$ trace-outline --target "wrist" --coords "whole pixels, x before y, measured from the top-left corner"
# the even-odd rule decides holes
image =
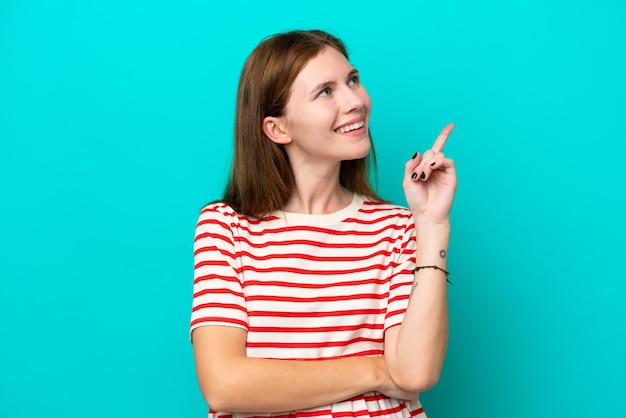
[[[448,241],[449,242],[451,228],[450,223],[443,224],[421,223],[416,222],[415,226],[417,245],[418,243],[418,248],[429,248],[433,246],[437,247],[444,246],[447,252]]]
[[[373,360],[372,365],[372,390],[382,392],[388,377],[387,367],[386,362],[384,356],[378,357],[372,357]]]
[[[439,234],[443,233],[445,234],[449,234],[451,227],[450,219],[448,218],[440,222],[434,222],[430,220],[420,218],[414,215],[415,223],[415,227],[417,231],[424,233],[428,233]]]
[[[434,225],[430,223],[424,224],[416,225],[416,246],[417,244],[416,259],[417,265],[436,265],[444,270],[447,266],[447,256],[449,244],[450,232],[450,224],[442,224]]]

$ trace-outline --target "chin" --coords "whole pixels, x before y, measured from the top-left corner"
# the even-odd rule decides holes
[[[367,157],[370,152],[370,147],[368,142],[368,146],[358,152],[355,152],[350,158],[346,158],[346,160],[358,160]]]
[[[370,139],[368,135],[366,146],[364,146],[362,151],[361,152],[359,157],[357,157],[357,159],[364,158],[370,153],[371,150]]]

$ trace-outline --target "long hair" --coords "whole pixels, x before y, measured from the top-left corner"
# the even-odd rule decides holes
[[[275,35],[264,40],[254,49],[245,62],[240,78],[237,96],[234,136],[234,153],[229,180],[221,200],[233,208],[238,214],[255,217],[263,216],[284,208],[292,194],[294,185],[293,171],[284,147],[271,141],[263,132],[262,123],[266,116],[282,117],[289,98],[290,89],[296,77],[308,62],[326,48],[334,48],[348,58],[347,49],[341,40],[323,31],[310,30],[306,31],[293,31]],[[347,189],[377,201],[382,200],[370,185],[369,174],[370,169],[376,170],[376,158],[370,135],[370,152],[365,158],[342,161],[340,169],[340,184]]]

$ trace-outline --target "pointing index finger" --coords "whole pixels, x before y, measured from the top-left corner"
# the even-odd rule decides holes
[[[442,152],[442,151],[449,136],[455,126],[452,122],[445,127],[443,129],[435,141],[432,147],[432,151],[436,153]]]

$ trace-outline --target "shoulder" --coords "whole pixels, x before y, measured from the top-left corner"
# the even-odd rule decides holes
[[[204,206],[200,211],[196,225],[196,240],[201,237],[205,237],[220,238],[227,241],[232,242],[240,225],[239,216],[230,206],[222,202],[213,202]]]
[[[200,211],[199,215],[200,219],[217,218],[238,218],[239,215],[229,205],[222,202],[217,201],[208,204],[203,207]]]
[[[414,219],[411,211],[407,208],[390,202],[382,201],[375,201],[364,197],[359,212],[360,216],[364,217],[383,218],[387,219],[404,220],[405,223],[414,223]]]
[[[274,220],[273,216],[259,218],[243,215],[238,213],[230,206],[223,202],[217,201],[208,204],[201,209],[198,220],[197,227],[210,226],[219,227],[233,231],[242,229],[246,230],[250,228],[256,229]]]
[[[414,217],[410,210],[405,207],[389,202],[363,198],[356,213],[349,219],[344,220],[354,225],[359,225],[359,228],[378,234],[391,234],[399,239],[414,234],[415,224]]]
[[[197,227],[207,224],[221,224],[230,225],[238,222],[239,215],[228,205],[220,202],[212,202],[212,203],[205,205],[200,211],[198,218]]]

